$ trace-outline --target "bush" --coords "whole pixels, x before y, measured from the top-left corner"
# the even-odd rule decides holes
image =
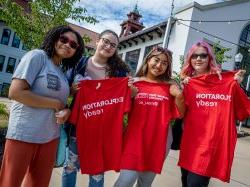
[[[0,117],[8,118],[9,117],[9,113],[7,111],[7,106],[5,104],[1,103],[0,104]]]

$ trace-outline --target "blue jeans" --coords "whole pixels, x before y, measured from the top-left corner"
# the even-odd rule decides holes
[[[77,171],[78,171],[80,166],[79,164],[77,148],[76,141],[76,137],[71,136],[70,138],[69,145],[67,149],[66,156],[66,160],[63,168],[62,179],[62,187],[75,187],[76,185]],[[97,175],[89,175],[89,187],[103,187],[104,185],[104,173]]]
[[[118,178],[113,187],[133,187],[136,181],[137,181],[136,187],[151,187],[151,186],[156,175],[155,173],[151,172],[140,172],[132,170],[121,170]]]
[[[199,175],[187,170],[183,168],[181,168],[181,173],[182,187],[208,187],[210,181],[210,177]]]

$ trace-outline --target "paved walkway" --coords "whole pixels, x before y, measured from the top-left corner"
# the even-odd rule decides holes
[[[250,136],[242,138],[239,138],[237,143],[235,155],[233,165],[231,177],[231,183],[224,183],[218,180],[212,179],[210,183],[209,187],[250,187]],[[153,187],[181,187],[180,178],[180,171],[177,165],[178,156],[179,152],[177,151],[171,151],[166,161],[165,162],[162,174],[157,176],[152,186]],[[50,184],[50,187],[61,187],[61,175],[62,169],[60,168],[58,169],[54,169]],[[114,172],[107,172],[105,176],[105,187],[112,187],[115,181],[118,176],[118,174]],[[78,174],[77,187],[88,187],[88,176],[84,175]]]

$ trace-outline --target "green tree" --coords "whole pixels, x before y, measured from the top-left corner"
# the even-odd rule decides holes
[[[82,37],[84,41],[84,43],[85,45],[91,42],[92,40],[88,35],[84,34]],[[84,55],[85,56],[93,56],[95,51],[94,50],[90,50],[90,51],[86,49],[88,48],[85,48]]]
[[[220,41],[217,42],[213,45],[213,50],[215,55],[216,61],[218,64],[222,64],[232,58],[231,56],[225,54],[232,49],[223,47],[220,45]]]
[[[173,71],[173,77],[172,78],[179,84],[180,84],[181,78],[180,79],[180,74],[178,72],[174,71]],[[179,58],[180,69],[182,69],[184,62],[184,55],[180,55]]]
[[[9,27],[13,29],[24,43],[28,49],[35,48],[39,47],[46,33],[50,29],[55,26],[67,24],[66,19],[74,20],[80,22],[96,23],[97,21],[93,16],[89,16],[86,9],[77,5],[81,0],[30,0],[27,7],[25,8],[19,5],[13,0],[0,0],[0,20],[5,22]]]

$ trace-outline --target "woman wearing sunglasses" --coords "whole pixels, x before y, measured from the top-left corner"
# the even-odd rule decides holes
[[[229,182],[232,163],[237,136],[235,127],[236,119],[242,120],[250,115],[250,103],[237,82],[241,82],[244,71],[240,71],[236,74],[233,72],[220,73],[221,70],[216,63],[214,55],[209,45],[206,42],[202,41],[193,45],[189,51],[183,68],[181,72],[181,76],[185,81],[184,92],[186,111],[183,121],[183,132],[182,141],[180,149],[180,156],[178,165],[181,167],[182,178],[182,187],[207,187],[211,177],[217,178],[225,182]]]
[[[67,26],[59,26],[50,30],[46,35],[40,49],[31,50],[23,56],[12,78],[12,82],[9,91],[9,98],[14,100],[11,108],[6,143],[0,175],[0,186],[17,187],[21,186],[38,187],[48,187],[55,160],[59,134],[59,126],[56,122],[62,120],[56,117],[58,111],[64,110],[69,92],[69,86],[64,71],[74,66],[79,60],[83,54],[84,44],[80,35],[74,30]]]
[[[89,57],[84,57],[81,59],[82,63],[79,63],[77,67],[73,71],[74,76],[73,77],[75,81],[72,85],[73,91],[74,93],[79,89],[78,84],[79,80],[87,79],[96,80],[106,79],[114,77],[127,77],[130,71],[127,65],[122,60],[119,56],[117,52],[117,48],[119,41],[118,35],[114,32],[110,30],[104,30],[99,36],[99,38],[96,43],[96,50],[93,56]],[[62,177],[62,187],[72,187],[76,186],[76,182],[77,172],[79,169],[79,164],[77,148],[76,141],[76,130],[74,125],[71,125],[70,130],[71,132],[66,161],[64,165]],[[104,173],[99,174],[95,175],[89,175],[89,187],[104,187]],[[100,131],[96,132],[96,136],[92,138],[94,138],[97,142],[102,143],[102,138],[98,135],[103,132],[100,124]],[[129,81],[129,86],[131,86],[133,82]],[[100,146],[94,145],[93,148],[94,149]],[[96,155],[101,157],[103,155]],[[73,83],[73,80],[69,81]],[[90,141],[89,146],[91,142]]]

